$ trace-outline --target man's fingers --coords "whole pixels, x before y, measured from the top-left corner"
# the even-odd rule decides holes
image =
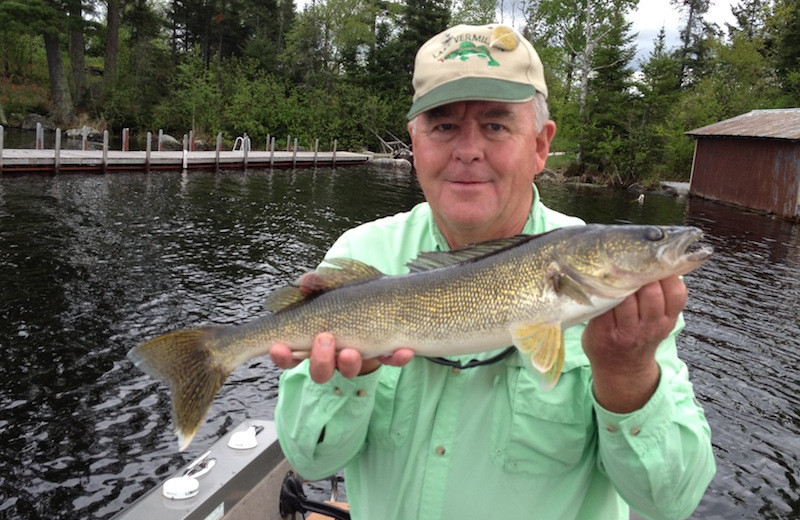
[[[315,339],[310,352],[309,374],[314,381],[321,384],[329,381],[337,369],[345,378],[352,378],[374,371],[382,364],[387,364],[400,367],[405,365],[416,355],[411,348],[402,348],[389,355],[373,359],[364,360],[360,352],[351,348],[344,348],[337,352],[334,336],[329,333],[321,333]],[[298,356],[287,346],[283,344],[274,344],[269,351],[269,355],[275,365],[285,369],[297,366],[304,357]]]
[[[298,365],[299,361],[293,358],[292,350],[287,346],[282,344],[274,344],[269,351],[269,355],[273,363],[277,366],[284,369],[292,368]]]
[[[638,318],[646,322],[657,320],[664,316],[665,308],[665,303],[663,290],[660,282],[652,282],[642,287],[635,294],[638,310]]]
[[[353,378],[360,374],[362,366],[362,358],[360,353],[354,349],[346,348],[339,352],[337,359],[337,367],[341,374],[346,378]]]
[[[309,370],[310,375],[313,380],[318,383],[324,383],[330,380],[336,367],[336,350],[332,334],[322,333],[316,337],[312,346]]]
[[[414,350],[410,348],[401,348],[387,356],[383,356],[378,359],[384,364],[401,367],[411,361],[415,354]]]
[[[677,276],[673,276],[661,281],[661,285],[664,296],[665,304],[665,313],[669,316],[673,317],[678,315],[685,307],[688,301],[688,289],[683,281]]]
[[[609,313],[609,318],[613,317],[613,323],[607,324],[621,330],[629,330],[637,325],[639,321],[639,303],[635,294],[627,297]]]

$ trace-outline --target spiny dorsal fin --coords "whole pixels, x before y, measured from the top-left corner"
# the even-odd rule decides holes
[[[273,291],[268,297],[264,305],[265,309],[273,312],[281,310],[313,298],[320,294],[349,284],[358,283],[382,277],[383,273],[371,266],[357,260],[346,258],[331,258],[325,259],[326,263],[337,267],[320,266],[315,270],[303,274],[296,281],[289,285]]]
[[[416,258],[406,264],[411,272],[421,272],[471,261],[487,257],[517,246],[541,235],[525,235],[521,234],[511,237],[491,240],[450,251],[439,251],[423,252]]]

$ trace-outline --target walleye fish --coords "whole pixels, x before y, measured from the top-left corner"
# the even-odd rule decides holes
[[[497,349],[511,344],[530,357],[534,371],[541,374],[546,386],[555,386],[562,369],[564,357],[563,330],[609,310],[645,284],[676,274],[682,275],[702,265],[713,253],[708,245],[687,249],[703,235],[696,227],[679,227],[586,225],[562,228],[538,235],[521,235],[447,252],[427,252],[410,262],[408,275],[387,276],[372,267],[353,259],[333,258],[320,267],[270,295],[266,306],[272,313],[241,325],[201,327],[171,332],[133,348],[128,354],[136,366],[171,386],[173,414],[181,451],[191,442],[218,391],[236,366],[254,357],[264,355],[276,341],[288,345],[299,358],[307,356],[316,335],[324,331],[333,332],[338,346],[356,348],[366,359],[388,354],[400,347],[412,347],[418,355],[441,357]]]

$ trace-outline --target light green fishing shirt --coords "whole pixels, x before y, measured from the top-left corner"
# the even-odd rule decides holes
[[[529,362],[517,351],[495,364],[460,371],[417,356],[403,368],[384,366],[370,374],[347,380],[337,372],[329,382],[317,385],[309,378],[307,362],[282,374],[275,416],[281,448],[298,473],[309,480],[326,477],[344,468],[347,494],[354,520],[537,519],[629,519],[629,505],[646,518],[686,518],[695,509],[715,471],[709,427],[694,395],[685,364],[677,358],[675,335],[683,326],[682,318],[672,335],[663,342],[657,354],[662,376],[656,392],[643,408],[630,414],[614,414],[602,408],[593,398],[591,369],[581,346],[582,325],[565,330],[566,354],[562,376],[554,389],[545,393],[529,370]],[[326,256],[355,258],[391,275],[408,272],[404,265],[423,251],[448,249],[426,202],[408,212],[368,223],[344,233]],[[552,211],[541,204],[534,185],[534,202],[523,233],[539,233],[558,227],[583,223],[578,219]],[[497,351],[452,359],[488,358]]]

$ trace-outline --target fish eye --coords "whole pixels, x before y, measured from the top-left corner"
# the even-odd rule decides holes
[[[645,233],[645,239],[651,241],[658,241],[664,238],[664,233],[662,229],[658,227],[648,227]]]

